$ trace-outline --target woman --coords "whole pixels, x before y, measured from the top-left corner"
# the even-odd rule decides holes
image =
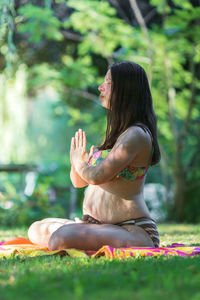
[[[86,250],[96,250],[105,245],[116,247],[138,246],[143,247],[159,247],[159,237],[155,222],[151,218],[143,197],[143,191],[146,174],[150,165],[158,163],[160,159],[160,152],[157,137],[156,117],[152,105],[152,99],[147,77],[143,68],[138,64],[127,61],[122,61],[111,66],[108,70],[103,83],[99,87],[101,101],[103,107],[107,108],[107,127],[105,140],[94,153],[94,145],[90,150],[90,155],[86,149],[86,134],[80,129],[76,133],[71,142],[71,149],[70,153],[71,167],[70,177],[73,185],[78,188],[88,186],[83,203],[83,220],[76,219],[75,221],[64,219],[57,219],[51,218],[33,223],[29,229],[28,234],[31,241],[42,246],[48,246],[50,250],[69,248],[74,248]]]

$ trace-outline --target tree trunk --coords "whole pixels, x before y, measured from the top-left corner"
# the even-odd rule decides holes
[[[186,199],[186,191],[187,183],[185,174],[180,172],[177,172],[174,176],[174,185],[175,183],[174,192],[174,196],[175,212],[174,210],[175,215],[175,219],[180,222],[183,222],[185,219],[185,210],[184,210]]]

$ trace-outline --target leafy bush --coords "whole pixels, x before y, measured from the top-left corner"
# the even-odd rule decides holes
[[[13,192],[12,194],[6,193],[2,196],[0,204],[1,205],[0,210],[0,215],[1,225],[8,226],[12,226],[29,225],[35,221],[41,219],[48,217],[59,217],[63,218],[66,217],[66,213],[62,205],[57,203],[57,200],[54,204],[49,201],[48,190],[48,185],[40,183],[30,198],[23,195],[21,195],[15,191],[15,195]]]

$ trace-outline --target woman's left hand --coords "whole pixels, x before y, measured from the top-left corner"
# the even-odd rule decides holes
[[[72,138],[71,143],[70,156],[71,164],[76,168],[74,169],[78,169],[79,166],[84,163],[86,164],[87,163],[89,158],[89,154],[87,153],[86,142],[87,144],[86,137],[86,133],[80,129],[76,132],[75,137]]]

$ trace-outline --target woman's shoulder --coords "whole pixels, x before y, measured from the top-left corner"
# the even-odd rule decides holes
[[[117,149],[119,152],[120,150],[125,153],[126,153],[131,156],[133,153],[137,155],[145,150],[150,149],[152,144],[151,138],[149,133],[148,130],[144,130],[139,126],[133,125],[135,126],[131,126],[124,131],[119,137],[116,142],[113,148],[113,150]]]
[[[118,138],[118,142],[120,143],[127,142],[134,143],[134,144],[139,142],[141,143],[146,141],[149,135],[147,131],[145,133],[144,129],[137,125],[133,125],[126,129]]]

